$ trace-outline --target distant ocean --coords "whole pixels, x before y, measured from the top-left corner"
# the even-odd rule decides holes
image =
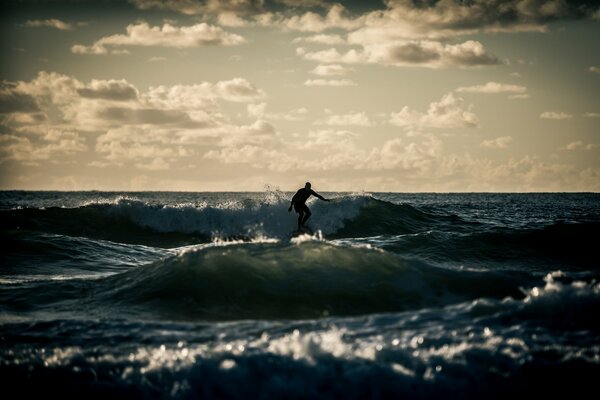
[[[560,396],[571,398],[597,393],[600,372],[600,194],[472,194],[322,193],[333,202],[308,201],[313,215],[308,224],[316,234],[293,237],[297,216],[287,210],[292,193],[48,192],[0,191],[1,256],[0,261],[0,378],[5,398],[134,398],[271,399],[494,398]]]

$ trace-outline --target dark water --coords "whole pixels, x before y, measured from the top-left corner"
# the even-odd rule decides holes
[[[594,383],[600,373],[599,194],[327,194],[335,201],[311,203],[313,236],[291,238],[296,216],[287,212],[290,193],[118,193],[96,192],[0,192],[0,225],[3,248],[0,260],[0,373],[6,393],[84,398],[358,398],[505,398],[509,396],[578,395],[596,389]]]

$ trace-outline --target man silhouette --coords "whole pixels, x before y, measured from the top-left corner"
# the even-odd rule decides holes
[[[330,202],[330,200],[323,197],[311,189],[311,183],[306,181],[305,187],[298,190],[292,199],[288,212],[291,212],[293,206],[295,210],[299,215],[298,222],[298,230],[300,230],[304,227],[304,223],[309,219],[311,215],[310,211],[305,203],[310,196],[312,195],[324,201]]]

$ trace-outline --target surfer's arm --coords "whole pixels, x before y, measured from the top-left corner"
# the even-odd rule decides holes
[[[320,199],[324,201],[330,202],[328,201],[331,201],[325,198],[319,194],[313,191],[312,192],[311,194]]]
[[[298,195],[298,193],[297,193],[292,197],[291,201],[288,211],[289,212],[291,212],[292,208],[292,206],[293,206]]]

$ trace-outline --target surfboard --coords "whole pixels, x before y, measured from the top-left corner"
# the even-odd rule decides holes
[[[306,234],[311,235],[313,235],[313,232],[311,228],[306,226],[298,230],[294,231],[291,233],[291,237],[295,237]]]

